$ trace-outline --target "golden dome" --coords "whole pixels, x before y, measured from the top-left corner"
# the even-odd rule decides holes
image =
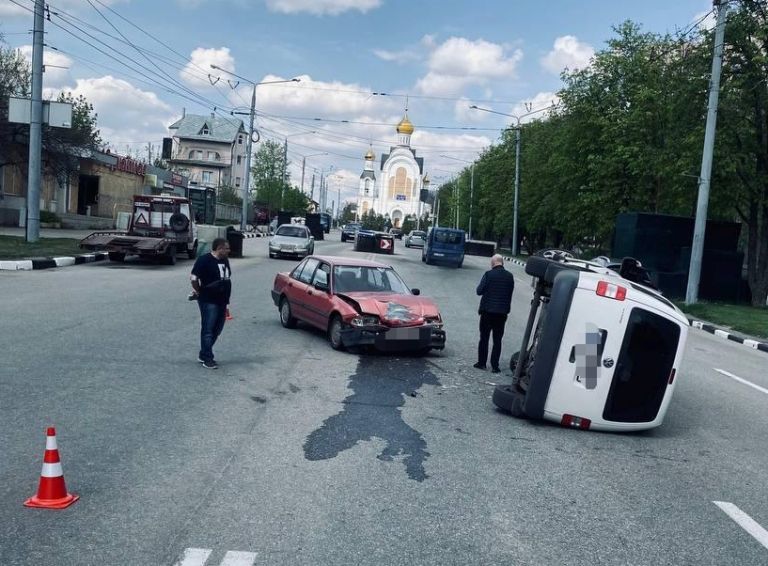
[[[373,160],[375,159],[375,155],[371,147],[366,154],[364,155],[365,160]]]
[[[414,132],[414,127],[408,118],[406,114],[403,118],[398,124],[396,129],[398,133],[403,134],[410,135]]]

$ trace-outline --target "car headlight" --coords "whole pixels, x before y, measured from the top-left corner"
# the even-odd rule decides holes
[[[367,326],[378,325],[380,322],[379,317],[375,316],[362,315],[354,318],[350,321],[352,326],[360,327]]]
[[[426,319],[426,323],[431,325],[437,328],[442,328],[443,326],[443,322],[441,318],[439,317],[429,317]]]

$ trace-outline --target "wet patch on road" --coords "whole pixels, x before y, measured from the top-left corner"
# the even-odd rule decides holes
[[[403,420],[401,410],[409,396],[424,385],[440,385],[438,378],[432,373],[428,358],[395,358],[380,356],[365,356],[360,358],[356,372],[350,378],[348,387],[354,393],[346,398],[341,412],[325,420],[321,427],[310,434],[304,444],[305,459],[315,461],[335,458],[338,454],[355,446],[359,442],[380,438],[386,442],[385,449],[376,457],[383,461],[392,461],[401,457],[409,479],[421,482],[428,477],[424,468],[425,461],[430,456],[423,436]]]

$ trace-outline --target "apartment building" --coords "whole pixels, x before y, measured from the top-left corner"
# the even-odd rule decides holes
[[[241,119],[225,118],[213,114],[206,116],[185,114],[181,119],[169,126],[173,141],[172,156],[168,163],[172,169],[189,178],[189,186],[200,188],[218,188],[222,186],[229,186],[240,190],[243,185],[246,173],[246,157],[247,133]]]

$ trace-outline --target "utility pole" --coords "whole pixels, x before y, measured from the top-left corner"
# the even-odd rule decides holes
[[[280,204],[280,208],[283,208],[284,195],[286,182],[287,168],[287,136],[284,141],[283,155],[282,172],[281,197]]]
[[[468,232],[469,240],[473,239],[472,238],[472,220],[473,204],[474,182],[474,161],[471,166],[471,172],[470,195],[469,223]]]
[[[718,10],[714,44],[714,51],[712,64],[707,117],[703,153],[699,181],[699,189],[689,272],[685,304],[695,304],[698,299],[698,294],[706,228],[711,172],[714,146],[721,71],[724,46],[724,36],[726,17],[726,5],[720,0],[714,0],[714,4]]]
[[[33,50],[32,56],[31,113],[29,141],[28,174],[26,230],[26,242],[38,242],[40,229],[41,156],[42,146],[42,130],[43,108],[42,96],[43,64],[44,10],[44,0],[35,0],[34,7]]]
[[[520,167],[521,126],[520,128],[519,118],[515,133],[515,178],[514,195],[513,214],[512,255],[517,256],[519,252],[518,233],[519,201]]]
[[[310,201],[313,201],[314,197],[315,179],[315,173],[313,173],[312,178],[311,184]]]
[[[256,84],[252,85],[252,95],[249,116],[249,122],[248,139],[246,145],[246,168],[244,177],[242,203],[241,224],[241,230],[245,232],[247,223],[247,217],[249,190],[251,171],[252,140],[254,131],[255,104],[256,98]]]

